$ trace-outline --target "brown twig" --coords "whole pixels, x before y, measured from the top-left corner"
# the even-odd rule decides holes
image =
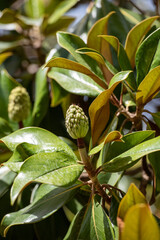
[[[23,122],[24,121],[21,121],[17,124],[19,124],[19,129],[23,128],[24,127]]]
[[[136,5],[132,0],[128,0],[128,2],[132,4],[132,6],[134,6],[141,14],[145,15],[145,12]]]

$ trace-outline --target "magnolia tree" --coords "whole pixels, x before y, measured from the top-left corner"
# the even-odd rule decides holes
[[[26,126],[33,125],[33,119],[38,119],[38,104],[44,94],[36,95],[38,99],[32,110],[30,97],[25,88],[15,82],[3,69],[1,74],[0,91],[5,92],[6,84],[9,86],[7,96],[9,100],[5,100],[4,116],[1,120],[1,132],[3,128],[3,135],[0,141],[0,155],[2,163],[0,181],[2,190],[1,197],[8,190],[12,207],[6,209],[0,226],[2,237],[9,237],[16,229],[20,231],[22,226],[29,231],[33,239],[33,225],[38,237],[35,239],[96,239],[143,240],[160,239],[159,220],[160,212],[159,208],[160,176],[160,139],[159,135],[160,113],[147,110],[146,104],[151,104],[152,99],[159,101],[160,79],[160,47],[159,43],[160,35],[159,20],[158,16],[146,18],[142,21],[130,15],[130,19],[138,22],[132,29],[126,30],[124,36],[118,37],[118,31],[113,35],[112,23],[119,21],[120,27],[124,20],[127,27],[131,26],[118,9],[112,6],[114,10],[94,23],[89,31],[87,36],[82,34],[83,39],[74,33],[62,32],[57,32],[57,40],[62,49],[68,50],[69,54],[60,54],[59,48],[55,55],[51,53],[47,58],[45,65],[38,71],[37,78],[43,82],[50,78],[52,99],[51,106],[61,103],[65,119],[59,119],[66,128],[64,135],[60,137],[42,127]],[[91,9],[89,14],[100,10],[99,3],[105,1],[96,1],[95,6]],[[13,132],[12,127],[20,129]]]

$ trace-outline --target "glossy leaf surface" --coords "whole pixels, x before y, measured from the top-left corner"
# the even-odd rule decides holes
[[[140,46],[137,51],[136,56],[136,60],[137,78],[137,85],[139,85],[143,80],[148,72],[149,72],[152,61],[155,54],[160,37],[160,29],[158,29],[155,31],[146,38]]]
[[[82,65],[76,62],[72,61],[68,59],[62,58],[56,58],[52,59],[44,66],[49,67],[55,67],[67,69],[79,72],[89,76],[90,77],[99,85],[103,88],[106,88],[107,87],[103,80],[101,79],[91,71],[89,69]]]
[[[156,95],[160,89],[160,66],[158,66],[150,71],[143,80],[138,87],[136,97],[136,99],[138,106],[143,106],[148,102],[152,100]]]
[[[15,179],[11,190],[11,200],[12,204],[13,204],[18,195],[26,185],[27,185],[33,181],[49,184],[53,184],[53,185],[62,187],[63,186],[72,185],[77,179],[81,173],[83,169],[83,166],[81,165],[76,164],[75,158],[71,157],[69,154],[61,152],[54,152],[52,153],[38,153],[30,157],[25,161],[20,169],[19,173]]]
[[[124,80],[129,76],[130,72],[131,71],[125,71],[117,74],[113,77],[111,81],[108,89],[104,91],[94,100],[90,106],[89,111],[90,118],[91,122],[91,126],[92,140],[93,146],[94,146],[100,136],[106,125],[108,121],[109,117],[109,99],[114,90],[119,83]],[[97,127],[98,125],[98,129]]]
[[[91,203],[89,204],[80,211],[75,217],[72,222],[67,234],[64,239],[64,240],[68,240],[75,239],[75,240],[82,239],[94,240],[103,239],[110,240],[114,239],[114,235],[110,220],[109,219],[107,215],[102,208],[99,203],[92,199]]]
[[[130,31],[127,36],[126,42],[125,45],[125,49],[131,64],[132,68],[134,68],[135,62],[135,55],[140,43],[145,35],[149,30],[152,24],[158,17],[156,15],[155,17],[151,17],[146,19],[139,23],[133,28]]]
[[[153,152],[160,151],[160,137],[156,137],[156,138],[146,141],[132,148],[125,152],[114,158],[110,161],[102,165],[103,170],[111,172],[120,171],[125,169],[135,164],[137,160],[146,155]]]
[[[26,207],[16,212],[11,213],[6,215],[3,219],[2,222],[3,234],[5,237],[7,232],[11,226],[24,224],[33,223],[37,222],[49,216],[55,212],[66,203],[69,199],[73,197],[80,185],[77,185],[66,188],[58,188],[52,185],[48,185],[44,184],[40,186],[32,203]]]
[[[82,95],[86,95],[91,97],[95,97],[100,94],[103,90],[103,88],[102,88],[88,76],[77,72],[75,71],[64,69],[57,68],[53,68],[48,74],[49,77],[54,79],[60,86],[69,92],[75,94]]]

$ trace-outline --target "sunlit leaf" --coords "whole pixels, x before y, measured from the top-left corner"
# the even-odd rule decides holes
[[[153,152],[160,151],[160,137],[156,137],[156,138],[151,139],[139,144],[136,146],[123,153],[112,159],[108,162],[102,165],[102,169],[105,171],[111,172],[115,172],[124,170],[135,164],[138,160],[144,156],[149,154]]]
[[[99,37],[103,38],[104,40],[114,48],[117,53],[117,56],[119,64],[121,68],[121,70],[131,70],[132,68],[127,55],[125,51],[123,46],[115,36],[107,35],[100,35]],[[133,89],[135,90],[136,88],[136,81],[133,73],[132,73],[127,80],[128,85]]]
[[[19,173],[15,179],[11,189],[11,203],[13,204],[19,194],[27,185],[33,181],[49,184],[52,184],[56,186],[61,186],[59,187],[71,185],[77,180],[83,169],[83,166],[81,165],[76,164],[75,158],[68,154],[63,152],[46,152],[44,153],[38,153],[30,157],[25,161],[20,169]],[[43,168],[40,166],[44,166]]]
[[[110,17],[114,12],[112,11],[106,16],[102,18],[95,23],[90,30],[88,34],[87,45],[90,48],[92,48],[98,51],[111,63],[112,63],[112,58],[109,44],[105,42],[104,41],[103,39],[99,38],[98,39],[98,35],[107,34],[107,29],[108,21]],[[106,69],[102,66],[103,71],[105,76],[107,80],[108,83],[113,76],[108,69]],[[95,43],[96,41],[96,45]]]
[[[102,79],[104,79],[104,77],[100,68],[96,61],[90,57],[89,56],[80,54],[75,51],[80,48],[87,47],[84,41],[78,36],[74,34],[65,32],[58,32],[57,35],[57,40],[60,46],[67,50],[68,52],[72,54],[72,55],[79,64],[81,64],[87,68],[98,76]]]
[[[90,77],[99,85],[103,88],[106,88],[107,87],[103,80],[101,79],[91,71],[89,69],[78,63],[70,60],[69,59],[61,58],[54,58],[50,60],[45,66],[46,67],[57,67],[71,70],[79,72],[89,76]]]
[[[10,169],[4,166],[0,168],[0,197],[2,197],[6,192],[9,188],[13,181],[16,175],[17,174],[11,171],[10,170]]]
[[[125,49],[131,64],[132,68],[134,68],[135,62],[135,55],[140,43],[145,35],[149,30],[152,24],[155,20],[159,18],[158,16],[154,16],[146,19],[137,24],[134,28],[131,29],[127,36],[126,42],[125,45]]]
[[[91,123],[92,142],[93,146],[94,146],[100,136],[106,125],[108,121],[109,117],[109,99],[115,88],[120,82],[124,80],[129,76],[130,72],[131,71],[125,71],[117,74],[113,77],[111,81],[108,89],[104,91],[94,100],[90,106],[89,111],[89,112]]]
[[[125,220],[125,224],[124,229],[122,232],[122,240],[134,240],[136,239],[141,240],[160,239],[160,234],[158,225],[151,212],[148,205],[146,204],[137,204],[129,209],[126,215]]]
[[[98,152],[103,148],[105,144],[113,141],[123,141],[121,140],[122,136],[121,133],[118,131],[114,131],[110,132],[102,141],[101,139],[101,144],[100,144],[92,149],[89,153],[89,155],[90,155],[94,154]]]
[[[77,52],[81,54],[85,54],[96,60],[97,62],[105,66],[113,75],[117,73],[118,71],[112,64],[103,57],[100,53],[93,49],[89,48],[81,48],[76,51]]]
[[[154,57],[157,47],[160,37],[160,29],[157,29],[157,30],[150,34],[143,42],[138,49],[136,55],[136,60],[135,58],[136,64],[137,76],[136,81],[137,79],[137,85],[139,85],[145,77],[150,70],[150,67]]]
[[[119,205],[118,213],[117,216],[123,220],[124,220],[125,217],[129,209],[133,206],[139,203],[143,203],[147,204],[147,201],[144,196],[137,187],[133,184],[131,184],[126,194],[121,201]]]
[[[70,70],[66,69],[54,68],[50,70],[48,74],[49,77],[54,79],[62,88],[69,92],[74,94],[95,97],[100,94],[103,90],[103,88],[102,88],[88,76],[75,71]]]
[[[160,66],[158,66],[150,71],[143,80],[138,87],[136,97],[136,99],[138,106],[143,106],[148,102],[154,98],[160,89]]]

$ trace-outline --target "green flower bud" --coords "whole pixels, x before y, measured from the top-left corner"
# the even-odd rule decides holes
[[[28,93],[24,87],[19,86],[13,89],[12,90],[9,96],[8,111],[8,115],[11,120],[19,122],[27,118],[29,114],[30,110],[30,98]]]
[[[85,137],[87,133],[89,128],[89,124],[88,119],[84,112],[82,108],[76,105],[72,104],[68,109],[66,115],[66,119],[65,123],[67,130],[67,131],[72,138],[75,139],[81,138]]]

